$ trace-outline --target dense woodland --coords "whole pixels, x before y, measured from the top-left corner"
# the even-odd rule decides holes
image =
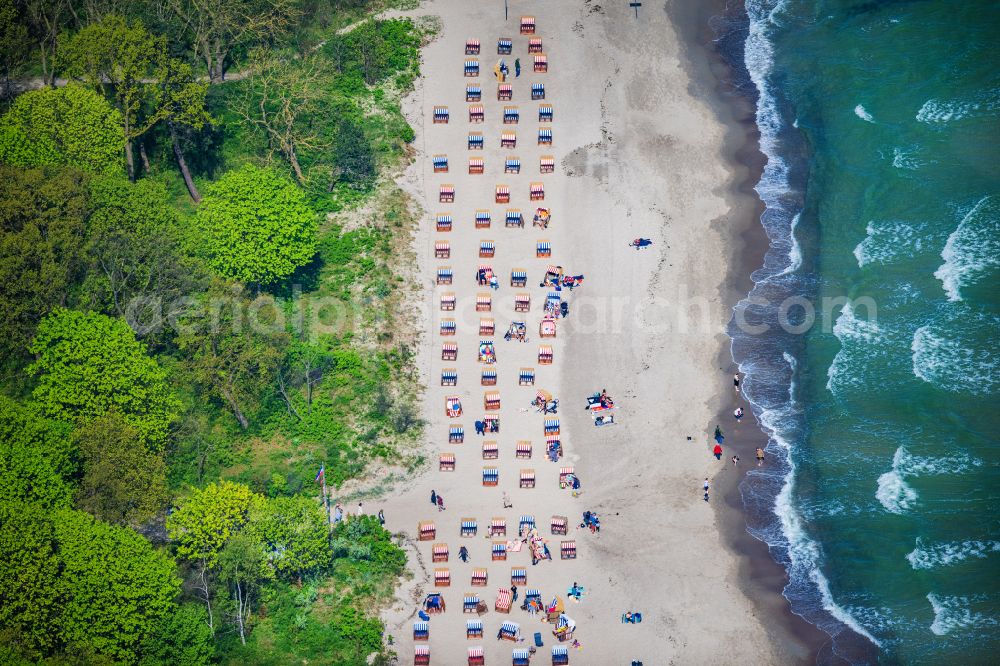
[[[401,305],[408,286],[398,272],[413,219],[406,199],[387,176],[405,160],[413,135],[398,105],[418,74],[418,49],[433,28],[406,20],[376,18],[380,11],[408,3],[373,0],[0,0],[0,621],[0,662],[7,664],[362,664],[374,653],[379,664],[391,656],[377,610],[404,571],[405,554],[374,517],[349,518],[331,531],[315,475],[325,462],[325,483],[334,488],[379,464],[419,466],[415,378]]]

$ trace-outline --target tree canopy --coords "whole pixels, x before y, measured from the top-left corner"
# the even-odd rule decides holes
[[[0,163],[22,168],[55,165],[69,166],[91,173],[120,172],[123,164],[122,152],[125,142],[121,131],[122,117],[99,93],[80,85],[71,84],[64,87],[29,91],[17,97],[10,109],[0,120]]]
[[[38,359],[26,369],[39,377],[33,394],[44,413],[54,418],[70,421],[88,420],[115,410],[153,448],[162,448],[179,403],[166,382],[166,373],[153,358],[149,357],[143,345],[124,321],[99,314],[57,309],[40,323],[29,349]]]
[[[311,260],[316,253],[317,215],[307,204],[303,193],[294,183],[273,169],[248,165],[229,172],[208,188],[204,199],[197,212],[197,220],[210,238],[210,263],[222,276],[250,283],[269,284],[286,277]]]
[[[249,519],[251,507],[261,498],[244,485],[226,481],[221,481],[192,492],[186,499],[168,518],[167,527],[170,537],[177,545],[177,555],[183,559],[205,561],[209,566],[213,566],[230,537],[241,529]]]
[[[33,502],[45,507],[67,506],[73,490],[66,480],[74,475],[77,465],[75,451],[69,439],[68,428],[64,425],[46,419],[31,407],[22,406],[5,396],[0,396],[0,497],[7,501]]]

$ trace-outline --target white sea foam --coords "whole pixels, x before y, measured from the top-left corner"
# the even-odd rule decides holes
[[[865,121],[871,123],[875,123],[873,116],[868,112],[867,112],[862,104],[858,104],[854,109],[855,115]]]
[[[906,482],[908,477],[949,474],[954,475],[962,474],[983,464],[982,460],[964,453],[948,456],[916,456],[907,451],[905,447],[899,446],[894,454],[891,469],[878,477],[875,497],[886,510],[895,514],[903,514],[916,505],[919,498],[917,491]]]
[[[855,247],[854,254],[860,267],[870,264],[886,264],[898,258],[911,256],[922,249],[922,234],[918,228],[901,221],[870,221],[866,228],[867,237]]]
[[[986,273],[1000,268],[1000,204],[997,197],[985,196],[962,219],[955,230],[949,237],[941,254],[944,262],[933,275],[941,282],[950,301],[962,301],[961,288],[980,280]]]
[[[982,340],[996,340],[1000,332],[1000,321],[993,319],[970,319],[961,328],[962,322],[954,322],[953,326],[926,325],[915,330],[911,345],[913,374],[922,380],[945,390],[980,395],[986,395],[1000,391],[1000,375],[997,371],[997,358],[990,349],[982,348]],[[970,330],[970,324],[975,324],[977,328]],[[975,336],[965,341],[965,336]]]
[[[978,92],[965,99],[929,99],[922,106],[916,115],[916,121],[931,124],[941,124],[968,118],[973,118],[993,115],[1000,110],[1000,89]]]
[[[968,559],[985,559],[989,554],[1000,552],[1000,542],[994,541],[971,540],[958,542],[941,543],[928,546],[923,543],[921,539],[917,538],[914,550],[907,554],[906,558],[915,570],[930,569],[952,565]]]
[[[842,387],[853,386],[864,380],[857,372],[863,369],[863,365],[853,362],[857,354],[871,355],[874,351],[874,347],[881,339],[882,333],[875,321],[860,319],[856,316],[853,304],[849,300],[842,308],[833,328],[833,332],[842,345],[828,369],[827,389],[836,395]]]
[[[796,236],[796,230],[800,221],[801,213],[797,213],[792,219],[790,225],[789,236],[790,246],[788,252],[788,266],[778,275],[783,275],[796,272],[801,266],[803,258],[800,245]]]
[[[893,159],[892,164],[895,168],[907,170],[915,170],[924,165],[924,162],[916,157],[919,151],[916,149],[906,149],[898,147],[894,147],[893,152]]]
[[[936,635],[941,636],[947,635],[957,630],[973,628],[995,627],[999,624],[997,619],[974,611],[969,607],[973,600],[967,597],[957,597],[940,596],[934,593],[929,593],[927,598],[931,605],[934,613],[934,619],[929,629]]]

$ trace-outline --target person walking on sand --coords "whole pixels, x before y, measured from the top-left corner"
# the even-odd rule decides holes
[[[505,490],[502,494],[503,508],[512,508],[512,503],[510,500],[508,493]]]
[[[439,494],[437,496],[437,506],[439,511],[441,511],[445,510],[445,506],[444,505],[443,496]]]
[[[723,452],[723,450],[720,444],[716,444],[713,449],[713,454],[717,460],[721,460],[721,456]]]
[[[359,501],[356,511],[357,511],[357,516],[360,517],[364,515],[363,503]]]
[[[380,509],[377,515],[380,525],[383,526],[385,525],[385,519],[384,510]]]
[[[460,547],[458,555],[462,562],[468,562],[469,554],[467,549],[464,545]]]
[[[432,489],[430,499],[431,503],[436,506],[437,504],[437,496],[435,490]]]
[[[334,522],[338,523],[342,521],[344,516],[344,512],[343,508],[340,503],[336,503],[334,510]]]
[[[732,457],[732,461],[735,467],[736,465],[737,467],[739,460],[739,459],[738,455],[733,455]]]
[[[740,385],[741,381],[738,373],[734,375],[734,379],[733,377],[735,391],[738,393],[740,392]]]
[[[519,58],[516,58],[514,63],[515,67],[515,76],[516,78],[520,76],[521,68],[520,62]]]
[[[740,422],[744,414],[743,408],[738,406],[734,412],[734,416],[738,423],[739,422]]]
[[[703,486],[704,496],[704,501],[709,502],[709,489],[710,485],[709,480],[706,476]]]
[[[510,589],[512,596],[512,603],[517,601],[518,595],[517,587],[516,586],[512,584],[510,588]]]
[[[764,450],[760,447],[756,447],[756,457],[758,466],[762,465],[764,458]]]

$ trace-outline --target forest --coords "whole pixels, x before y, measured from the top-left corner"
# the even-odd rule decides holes
[[[433,36],[433,23],[388,17],[387,10],[414,8],[414,0],[0,0],[0,662],[7,664],[381,664],[394,658],[377,609],[390,598],[407,560],[398,540],[373,516],[354,516],[332,525],[321,493],[384,467],[412,470],[421,465],[413,328],[406,316],[408,241],[418,214],[392,178],[408,162],[413,135],[399,104],[419,75],[419,47]]]

